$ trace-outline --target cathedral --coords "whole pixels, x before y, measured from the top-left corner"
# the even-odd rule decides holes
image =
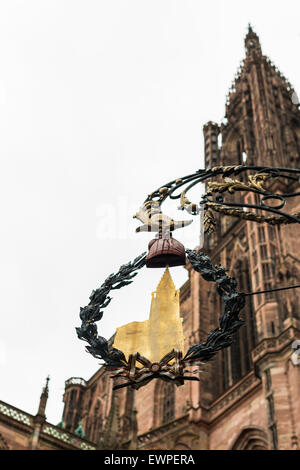
[[[213,360],[205,365],[198,381],[189,381],[178,387],[168,382],[153,380],[148,385],[137,390],[128,387],[113,391],[110,376],[102,367],[89,379],[71,378],[65,381],[64,408],[61,424],[55,426],[45,422],[46,385],[43,391],[38,415],[30,418],[33,424],[17,421],[11,406],[0,401],[0,448],[44,448],[176,450],[300,450],[300,364],[292,360],[294,341],[300,339],[300,293],[297,288],[287,291],[267,293],[249,297],[241,315],[246,324],[239,331],[232,346],[219,352]],[[204,129],[205,168],[240,164],[294,168],[300,167],[300,112],[296,95],[291,85],[272,62],[262,52],[259,38],[250,25],[245,40],[245,55],[228,95],[223,123],[207,122]],[[237,281],[240,293],[268,290],[275,286],[288,286],[300,284],[300,268],[298,227],[292,225],[276,226],[255,223],[238,218],[219,217],[216,231],[205,239],[204,249],[214,263],[223,265]],[[221,309],[221,301],[215,294],[215,286],[208,283],[187,264],[188,280],[177,292],[169,275],[165,277],[170,295],[177,296],[180,310],[180,327],[183,331],[185,351],[218,326],[218,313]],[[300,186],[297,182],[288,183],[288,191],[284,184],[275,182],[278,192],[291,192]],[[247,204],[256,203],[256,193],[238,195]],[[300,211],[300,203],[289,201],[286,206],[288,212]],[[14,441],[13,428],[24,427],[22,436]],[[28,415],[18,410],[18,414]]]

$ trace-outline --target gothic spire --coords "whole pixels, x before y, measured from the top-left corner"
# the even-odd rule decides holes
[[[85,438],[85,433],[82,425],[82,421],[79,421],[78,425],[74,432],[76,435],[82,438]]]
[[[120,420],[118,399],[115,392],[112,392],[111,405],[110,409],[104,430],[104,431],[99,441],[98,445],[98,449],[112,449],[110,450],[118,449],[121,443],[120,440]]]
[[[248,30],[247,34],[245,38],[245,44],[246,52],[247,56],[252,55],[250,56],[256,55],[260,55],[262,54],[260,42],[258,35],[255,33],[250,23],[248,25]]]
[[[49,375],[46,379],[46,383],[42,391],[40,398],[39,406],[37,415],[45,417],[45,411],[48,397],[48,393],[49,391],[48,384],[50,379]]]

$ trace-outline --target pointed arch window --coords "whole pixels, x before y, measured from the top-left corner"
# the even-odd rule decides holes
[[[165,383],[163,388],[162,401],[162,424],[164,424],[174,419],[175,415],[175,394],[174,385],[171,383]]]
[[[253,427],[251,427],[243,430],[238,437],[235,442],[231,449],[234,450],[269,450],[269,442],[267,433],[265,430]]]
[[[69,430],[72,428],[73,415],[72,411],[70,411],[67,413],[66,420],[66,429]]]
[[[3,436],[4,435],[0,434],[0,450],[9,450],[9,448],[6,441]]]
[[[223,351],[222,356],[222,374],[223,378],[222,383],[222,393],[224,391],[238,381],[250,371],[252,365],[251,360],[251,351],[256,343],[256,331],[253,306],[251,300],[246,308],[244,309],[243,314],[245,324],[240,331],[235,334],[233,343],[230,348]],[[233,270],[233,274],[238,283],[240,289],[244,292],[250,292],[250,277],[248,264],[245,258],[237,261],[234,266]]]

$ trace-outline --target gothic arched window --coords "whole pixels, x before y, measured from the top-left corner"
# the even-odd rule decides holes
[[[70,411],[67,413],[66,420],[66,429],[69,430],[72,428],[73,415],[72,411]]]
[[[256,343],[256,339],[254,313],[251,300],[243,310],[241,317],[245,321],[245,325],[236,333],[234,335],[234,341],[230,348],[228,348],[222,352],[222,392],[223,392],[239,380],[249,372],[251,368],[251,351]],[[239,291],[244,292],[250,292],[250,278],[248,265],[245,258],[236,261],[233,267],[233,275],[238,283]]]
[[[2,435],[1,433],[0,436],[0,450],[9,450],[9,448],[6,441]]]
[[[165,383],[163,388],[162,399],[162,424],[164,424],[174,419],[175,413],[175,394],[174,385],[171,383]]]
[[[269,445],[267,433],[262,429],[257,428],[253,427],[250,427],[243,430],[238,437],[231,448],[231,450],[269,450]]]

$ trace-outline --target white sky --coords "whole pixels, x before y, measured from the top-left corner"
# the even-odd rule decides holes
[[[61,417],[64,381],[71,376],[90,377],[98,368],[97,360],[84,351],[85,343],[77,339],[74,326],[80,326],[79,307],[87,304],[90,293],[112,272],[145,250],[151,234],[134,234],[137,221],[131,218],[149,192],[174,178],[190,173],[203,166],[203,148],[202,125],[209,120],[221,121],[224,115],[225,96],[244,53],[243,41],[249,21],[260,36],[263,49],[297,89],[299,85],[300,5],[297,0],[260,1],[221,0],[212,2],[181,0],[128,0],[96,1],[87,0],[31,1],[1,0],[0,5],[0,198],[1,202],[0,285],[1,320],[0,341],[0,399],[35,414],[42,386],[48,373],[51,377],[47,416],[51,422],[57,423]],[[143,269],[131,287],[117,292],[100,325],[99,333],[108,338],[123,323],[148,318],[151,295],[163,271]],[[198,243],[198,227],[196,221],[185,231],[179,230],[174,236],[191,248]],[[184,268],[173,268],[171,272],[178,288],[186,280]],[[175,210],[172,215],[179,219],[183,214]]]

